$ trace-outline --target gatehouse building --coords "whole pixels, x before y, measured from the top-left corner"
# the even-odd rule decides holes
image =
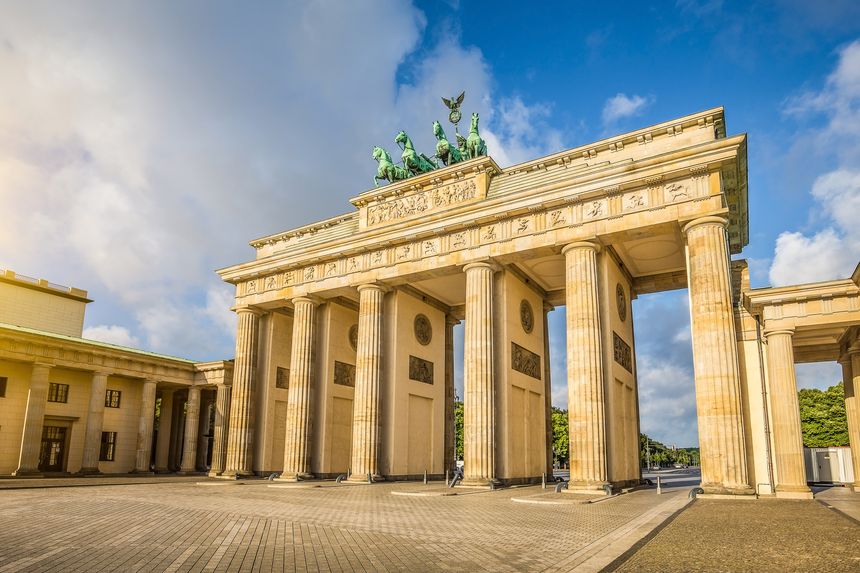
[[[552,471],[548,311],[565,306],[571,491],[598,492],[639,484],[639,408],[632,300],[643,294],[688,288],[703,488],[705,495],[766,495],[811,497],[805,478],[794,363],[838,359],[843,367],[851,445],[860,444],[860,423],[854,391],[860,380],[860,269],[844,280],[788,287],[751,289],[746,262],[737,258],[749,241],[746,134],[727,135],[723,108],[716,108],[505,168],[480,153],[423,173],[390,172],[392,183],[356,195],[344,215],[252,241],[253,259],[217,271],[234,288],[238,321],[235,361],[202,364],[80,340],[80,317],[87,298],[80,290],[53,294],[79,305],[62,326],[0,326],[0,370],[15,398],[4,403],[0,473],[41,471],[46,428],[67,427],[65,471],[143,471],[175,468],[229,478],[277,473],[283,481],[346,475],[352,482],[439,477],[454,468],[454,325],[464,325],[464,486],[536,482]],[[96,448],[122,418],[123,463],[94,461]],[[54,379],[76,380],[78,405],[66,412],[48,401]],[[110,389],[121,390],[128,412],[119,418],[101,405]],[[18,285],[41,292],[53,287]],[[860,456],[853,456],[856,480]]]

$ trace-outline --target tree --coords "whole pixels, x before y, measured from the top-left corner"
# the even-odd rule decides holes
[[[798,393],[798,397],[803,443],[805,447],[816,447],[845,446],[849,445],[847,422],[844,399],[844,390],[843,383],[839,382],[823,391],[816,389],[801,389]]]
[[[560,466],[569,460],[569,432],[568,411],[558,408],[552,407],[551,414],[551,418],[553,437],[552,446],[553,450],[554,462],[558,462]]]
[[[454,406],[455,434],[455,460],[463,460],[463,422],[463,401],[455,401]]]

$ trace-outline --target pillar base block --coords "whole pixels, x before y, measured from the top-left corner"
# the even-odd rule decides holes
[[[273,480],[277,482],[289,482],[293,483],[315,479],[315,475],[308,473],[282,473],[279,477]]]
[[[730,487],[724,486],[720,484],[703,484],[700,486],[703,490],[705,495],[712,495],[725,497],[736,496],[755,496],[756,493],[754,489],[748,486]]]
[[[601,495],[608,495],[607,487],[612,485],[608,482],[589,482],[572,480],[568,482],[568,487],[563,491],[574,494]]]
[[[211,478],[215,478],[218,477],[218,478],[222,477],[222,472],[216,471],[210,471],[206,474]]]
[[[44,477],[44,475],[41,471],[37,470],[22,469],[18,469],[10,474],[14,477]]]
[[[78,475],[87,476],[94,476],[102,474],[98,468],[81,468],[77,473]]]
[[[206,472],[199,471],[195,470],[181,470],[177,472],[177,475],[184,476],[202,475],[206,475]]]
[[[372,475],[369,483],[367,474],[360,474],[352,473],[345,481],[352,483],[366,484],[371,483],[381,482],[385,482],[385,477],[381,475]]]
[[[152,471],[141,471],[135,470],[131,472],[131,476],[132,475],[136,477],[141,476],[154,476],[156,472]]]
[[[252,477],[254,477],[254,474],[249,472],[244,472],[233,470],[226,470],[216,477],[223,479],[242,479]]]
[[[778,490],[775,495],[777,499],[805,499],[812,500],[814,496],[811,491],[801,492],[803,491],[780,491]]]
[[[479,477],[465,477],[458,485],[463,487],[482,488],[491,488],[502,483],[493,478]]]

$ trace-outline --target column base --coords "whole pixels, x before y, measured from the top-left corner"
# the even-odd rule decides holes
[[[459,482],[458,486],[477,488],[492,488],[496,486],[501,485],[499,481],[494,478],[478,477],[464,477],[464,479]]]
[[[813,494],[809,487],[805,486],[777,485],[776,488],[776,499],[813,499]]]
[[[279,477],[274,479],[273,481],[280,482],[288,482],[295,483],[300,481],[304,481],[316,479],[314,475],[309,473],[282,473]]]
[[[184,476],[200,475],[204,475],[207,473],[205,472],[194,470],[181,470],[177,472],[176,471],[177,475]]]
[[[702,484],[700,485],[705,495],[724,496],[755,496],[755,490],[749,486],[731,487],[727,487],[720,484]]]
[[[94,476],[102,474],[98,468],[81,468],[77,473],[78,475],[87,476]]]
[[[218,471],[214,471],[210,470],[207,474],[210,478],[220,477],[222,476],[222,472]]]
[[[155,475],[155,472],[151,471],[141,471],[135,470],[131,472],[131,475],[138,476],[151,476]]]
[[[368,481],[368,474],[359,474],[353,473],[348,477],[346,481],[352,483],[364,483],[364,484],[380,482],[384,482],[385,480],[384,476],[380,475],[372,475],[370,481]]]

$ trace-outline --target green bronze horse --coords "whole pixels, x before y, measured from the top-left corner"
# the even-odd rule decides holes
[[[392,182],[407,179],[410,175],[409,171],[400,166],[393,163],[391,157],[387,151],[377,146],[373,148],[372,158],[378,162],[378,170],[373,182],[377,188],[380,180],[385,180]]]
[[[437,139],[436,152],[436,156],[447,166],[463,161],[464,157],[459,148],[451,145],[446,136],[439,121],[433,121],[433,133]]]
[[[439,166],[425,155],[417,153],[411,140],[404,131],[400,131],[396,137],[395,142],[402,146],[403,151],[402,156],[402,161],[405,168],[410,172],[415,175],[428,172],[435,169]]]
[[[469,159],[473,159],[479,156],[483,156],[487,155],[486,143],[480,136],[478,130],[478,125],[479,117],[478,113],[472,113],[471,120],[470,130],[467,138],[465,147],[466,151],[465,155]]]

